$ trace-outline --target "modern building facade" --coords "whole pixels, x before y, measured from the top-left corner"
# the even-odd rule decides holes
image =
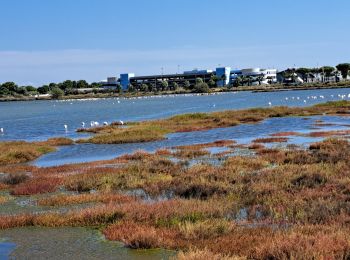
[[[247,69],[237,70],[231,71],[230,80],[230,82],[235,82],[238,78],[242,85],[250,85],[254,86],[255,85],[268,84],[272,84],[277,82],[277,70],[275,69],[267,69],[253,68],[249,68]]]
[[[232,84],[237,78],[248,79],[251,85],[262,84],[271,84],[277,82],[277,69],[266,69],[254,68],[238,70],[238,69],[233,70],[229,67],[219,67],[214,70],[200,70],[196,69],[189,71],[184,71],[183,73],[169,74],[155,75],[137,76],[133,73],[126,73],[120,74],[120,78],[112,77],[108,78],[106,86],[120,84],[123,91],[126,91],[131,85],[135,88],[139,88],[146,85],[149,87],[157,89],[160,85],[164,85],[164,82],[169,85],[173,85],[184,86],[189,85],[194,86],[199,78],[205,83],[216,82],[217,87],[223,87]]]

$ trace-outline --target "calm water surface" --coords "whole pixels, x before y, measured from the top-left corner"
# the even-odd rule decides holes
[[[161,250],[132,250],[124,247],[122,243],[110,241],[107,241],[98,230],[83,228],[43,228],[30,227],[26,228],[17,228],[0,231],[0,239],[7,242],[0,242],[0,259],[91,259],[96,259],[135,260],[142,259],[149,260],[168,259],[175,254],[173,251]]]
[[[226,93],[214,95],[184,95],[151,97],[135,99],[111,99],[67,101],[62,102],[52,101],[14,102],[4,102],[0,103],[0,127],[4,128],[5,133],[0,136],[0,140],[43,140],[55,136],[66,136],[72,138],[83,137],[74,131],[81,126],[81,122],[85,122],[87,125],[92,121],[97,121],[101,123],[105,121],[110,122],[119,120],[128,121],[135,121],[167,117],[177,114],[193,112],[203,112],[216,111],[230,109],[240,109],[252,107],[266,107],[270,101],[273,106],[277,105],[300,106],[310,105],[328,100],[339,100],[338,94],[347,96],[350,92],[350,89],[332,89],[328,90],[292,91],[257,93],[246,92],[230,93]],[[67,133],[64,128],[64,124],[68,125]],[[317,95],[317,99],[312,99],[309,97]],[[323,100],[320,96],[324,96]]]
[[[219,140],[234,140],[240,143],[246,144],[259,137],[266,137],[273,133],[279,132],[292,131],[303,133],[307,133],[312,131],[339,130],[348,128],[346,125],[350,124],[350,117],[317,116],[308,118],[296,117],[274,118],[269,119],[256,124],[245,124],[232,127],[214,129],[210,130],[171,134],[164,140],[154,142],[112,145],[94,144],[78,144],[64,147],[60,147],[58,151],[42,156],[32,164],[44,167],[73,163],[110,159],[125,154],[133,153],[137,150],[141,150],[153,152],[161,148],[170,148],[176,146],[211,142]],[[299,137],[291,137],[289,143],[303,145],[320,140],[319,138]],[[316,120],[321,120],[327,123],[336,124],[333,126],[329,126],[318,129],[315,129]]]
[[[81,138],[87,135],[76,133],[76,129],[81,127],[81,122],[85,122],[87,126],[90,121],[109,122],[120,120],[127,121],[135,121],[169,117],[176,114],[195,112],[204,112],[257,107],[267,107],[269,102],[274,106],[280,105],[293,106],[307,106],[327,101],[340,100],[340,95],[346,95],[345,99],[349,99],[350,89],[331,89],[327,90],[291,91],[254,93],[249,92],[225,93],[213,95],[184,95],[147,97],[131,99],[109,99],[62,101],[7,102],[0,103],[0,126],[5,129],[4,134],[0,135],[0,141],[11,140],[43,140],[56,136],[64,136],[72,138]],[[46,155],[40,158],[34,164],[40,166],[48,166],[113,158],[126,153],[131,153],[139,149],[151,151],[164,147],[209,142],[221,139],[232,139],[242,142],[248,142],[255,138],[281,131],[309,131],[313,126],[313,122],[299,118],[280,118],[276,119],[270,119],[258,124],[250,125],[244,125],[228,128],[188,133],[170,134],[166,140],[137,144],[105,145],[83,144],[61,147],[57,152]],[[307,140],[301,138],[294,138],[295,143],[302,143]],[[339,117],[334,119],[344,123],[349,119]],[[64,124],[68,124],[68,132],[64,128]]]

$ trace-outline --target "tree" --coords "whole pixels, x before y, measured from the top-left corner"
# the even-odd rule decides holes
[[[187,79],[184,83],[183,87],[187,90],[189,90],[191,88],[191,84],[190,83]]]
[[[203,83],[199,83],[194,86],[194,92],[199,93],[208,93],[209,91],[209,87],[207,83],[201,82]]]
[[[65,80],[65,81],[59,84],[58,84],[60,89],[64,90],[65,92],[65,90],[74,88],[75,83],[74,85],[73,81],[69,80]]]
[[[4,88],[1,84],[0,87],[0,95],[3,96],[10,95],[10,94],[9,90],[5,87]]]
[[[37,89],[35,87],[31,86],[27,86],[25,87],[28,92],[37,92]]]
[[[77,80],[76,87],[77,88],[79,89],[84,88],[88,88],[89,86],[89,84],[84,80],[79,80],[78,82]]]
[[[51,90],[51,95],[53,99],[57,99],[64,95],[63,89],[62,91],[60,88],[56,87]]]
[[[178,83],[177,82],[173,82],[171,85],[171,90],[176,91],[179,87]]]
[[[301,75],[303,80],[306,81],[307,81],[307,74],[311,72],[311,69],[307,68],[299,68],[295,71]]]
[[[18,86],[17,91],[16,93],[22,95],[28,95],[28,93],[25,87],[19,87]]]
[[[46,85],[44,85],[40,87],[36,90],[40,93],[38,94],[46,94],[50,91],[50,87]],[[58,87],[53,87],[56,88]]]
[[[260,83],[264,80],[264,76],[263,75],[259,75],[257,78],[257,80],[259,84],[260,85],[262,84]]]
[[[90,84],[90,87],[93,88],[99,88],[101,85],[101,83],[94,82]]]
[[[141,91],[144,92],[148,92],[149,90],[148,85],[143,83],[140,88]]]
[[[233,80],[232,85],[234,87],[238,87],[242,85],[243,81],[243,77],[242,76],[238,76]]]
[[[323,77],[323,81],[325,81],[324,77],[328,77],[327,78],[331,77],[333,73],[335,70],[335,68],[330,66],[324,66],[320,68],[320,70],[322,73]]]
[[[116,89],[117,93],[122,93],[122,87],[120,83],[118,82],[116,85]]]
[[[196,84],[200,84],[203,83],[203,79],[201,78],[196,78]]]
[[[349,74],[350,67],[350,63],[340,63],[342,64],[338,64],[336,67],[341,73],[343,79],[347,79],[347,78]]]
[[[209,87],[213,88],[216,87],[216,81],[215,81],[211,78],[208,82]]]
[[[168,90],[168,86],[169,86],[168,82],[166,80],[162,80],[160,83],[161,89],[162,91],[167,90]]]
[[[128,88],[128,92],[131,92],[129,93],[135,92],[135,87],[131,84],[129,84]]]
[[[224,74],[221,76],[222,86],[223,88],[226,84],[226,78],[227,80],[226,74]]]
[[[6,82],[2,84],[2,87],[7,89],[10,93],[16,93],[18,89],[18,86],[13,82]]]

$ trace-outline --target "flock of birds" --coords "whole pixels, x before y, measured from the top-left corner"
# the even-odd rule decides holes
[[[163,96],[165,95],[153,96],[145,96],[128,98],[129,100],[144,99],[161,98],[170,97],[187,96],[191,96],[214,95],[219,95],[224,93],[202,93],[200,94],[195,94],[169,95]],[[302,100],[302,98],[298,96],[286,97],[282,100],[286,101],[301,101],[306,104],[309,100],[325,99],[325,95],[311,95],[313,96],[308,96],[304,99]],[[102,100],[98,98],[88,98],[90,99],[60,100],[55,102],[70,102],[70,104],[73,104],[72,101],[87,101]],[[342,100],[346,99],[346,98],[350,99],[350,93],[348,94],[340,94],[336,95],[332,94],[329,97],[333,99],[338,98]],[[97,121],[92,121],[91,120],[90,125],[91,128],[100,126],[100,123]],[[5,132],[5,130],[2,126],[0,129],[0,133],[2,136]],[[63,126],[66,133],[67,131],[68,133],[68,124],[64,124]],[[85,122],[81,122],[81,126],[82,128],[86,128],[87,124]],[[106,126],[110,124],[106,121],[101,124],[104,126]],[[273,102],[269,101],[267,106],[273,106]],[[120,98],[116,98],[116,103],[120,104]],[[121,119],[119,122],[120,125],[124,125],[124,123]],[[215,103],[214,105],[213,103],[212,107],[216,107]],[[234,92],[234,94],[236,93],[238,92]],[[113,104],[115,104],[114,101]],[[104,99],[106,98],[101,98]]]
[[[95,127],[99,127],[100,125],[101,124],[97,121],[90,121],[90,126],[91,128]],[[63,125],[65,132],[68,132],[68,125],[66,124]],[[86,124],[85,122],[81,122],[81,126],[82,128],[86,128]],[[104,123],[103,121],[103,126],[108,126],[109,124],[106,120]],[[120,120],[119,121],[119,125],[124,125],[124,121]]]
[[[305,104],[310,100],[325,99],[325,96],[323,95],[318,95],[320,96],[314,95],[312,96],[307,96],[306,99],[303,99],[303,103],[305,103]],[[348,94],[339,94],[336,96],[335,95],[331,94],[330,96],[333,100],[336,97],[340,98],[339,99],[343,100],[347,98],[350,99],[350,93]],[[302,99],[298,96],[294,97],[294,96],[290,97],[285,97],[284,100],[287,101],[292,101],[294,100],[299,101]],[[272,102],[271,101],[267,103],[270,107],[272,106]]]

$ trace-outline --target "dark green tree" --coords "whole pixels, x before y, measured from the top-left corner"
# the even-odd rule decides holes
[[[76,87],[77,88],[79,89],[84,88],[89,88],[89,84],[84,80],[79,80],[78,82],[77,80]]]
[[[148,92],[149,90],[149,89],[148,85],[144,83],[144,84],[141,85],[140,90],[143,92]]]
[[[168,90],[169,85],[167,81],[166,80],[162,80],[160,83],[161,90],[163,91]]]
[[[36,90],[40,93],[38,94],[45,94],[49,93],[50,89],[51,88],[47,85],[44,85],[40,87]],[[55,88],[57,88],[56,86]]]
[[[325,81],[325,77],[328,78],[332,76],[335,71],[335,68],[331,66],[324,66],[320,68],[320,72],[322,73],[323,77],[323,81]]]
[[[19,87],[18,86],[17,91],[16,93],[22,95],[28,95],[28,93],[25,87]]]
[[[58,84],[60,89],[64,90],[65,92],[67,89],[71,89],[74,88],[75,83],[72,82],[74,81],[69,80],[65,80],[65,81],[59,84]]]
[[[0,95],[3,96],[10,95],[10,91],[5,87],[4,88],[1,84],[0,86]]]
[[[191,89],[191,85],[189,81],[187,80],[186,80],[183,85],[183,87],[187,90]]]
[[[64,91],[61,89],[57,87],[53,88],[51,91],[51,95],[53,99],[57,99],[63,96],[64,95]]]
[[[215,81],[211,78],[208,82],[209,87],[212,88],[216,87],[216,81]]]
[[[136,91],[135,87],[131,84],[129,84],[128,88],[128,92],[132,93]]]
[[[195,84],[194,88],[194,92],[199,93],[208,93],[210,91],[209,87],[207,83],[202,82],[202,83]]]
[[[199,84],[203,83],[203,79],[199,77],[197,78],[196,79],[196,84]]]
[[[307,68],[305,68],[301,67],[303,68],[299,68],[295,71],[300,74],[303,80],[306,81],[307,79],[307,74],[311,72],[311,69]]]
[[[27,92],[37,92],[37,88],[36,88],[32,86],[25,86]]]
[[[343,79],[347,79],[347,78],[349,74],[350,67],[350,63],[340,63],[342,64],[338,64],[336,67],[338,71],[340,71],[341,74]]]
[[[16,93],[18,90],[18,86],[13,82],[6,82],[2,84],[2,87],[7,89],[10,93]]]

